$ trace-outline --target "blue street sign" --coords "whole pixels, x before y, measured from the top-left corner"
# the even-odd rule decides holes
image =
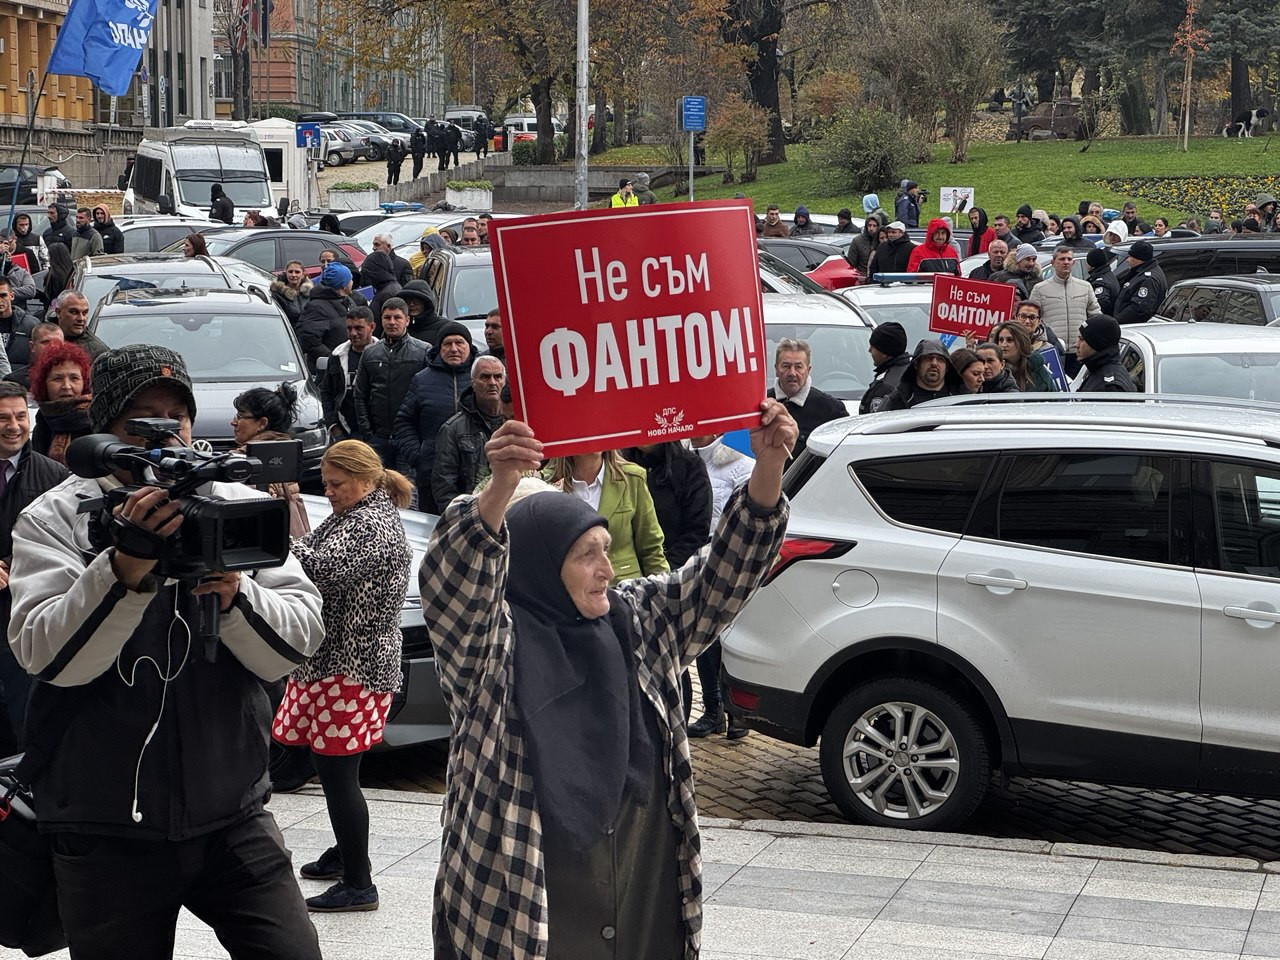
[[[296,126],[296,146],[300,148],[305,148],[314,145],[318,146],[321,141],[321,136],[320,125],[317,123],[298,123]]]
[[[690,132],[703,131],[706,127],[706,98],[702,96],[686,96],[681,99],[681,130]]]

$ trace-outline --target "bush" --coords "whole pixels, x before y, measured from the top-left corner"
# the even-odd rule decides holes
[[[533,165],[537,163],[537,146],[535,141],[531,140],[515,141],[511,146],[512,164],[517,165]]]
[[[370,181],[351,182],[343,181],[332,184],[328,190],[345,191],[355,191],[376,190],[380,189],[377,183]]]
[[[754,181],[759,156],[768,144],[768,115],[763,109],[745,101],[738,94],[730,94],[715,108],[706,132],[704,143],[707,152],[722,159],[726,167],[725,183],[732,183],[735,170],[735,159],[742,159],[742,183]]]
[[[815,164],[832,178],[832,186],[848,192],[862,193],[898,186],[901,170],[912,163],[918,152],[918,147],[904,130],[900,120],[887,112],[876,108],[864,108],[848,118],[833,123],[815,150]]]
[[[491,180],[453,180],[447,181],[446,186],[448,189],[457,190],[477,189],[489,191],[493,191],[493,184]]]

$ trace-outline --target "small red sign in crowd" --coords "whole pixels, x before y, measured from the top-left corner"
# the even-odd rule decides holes
[[[938,333],[964,336],[971,333],[983,341],[993,326],[1011,319],[1016,292],[1013,285],[940,275],[934,277],[928,330]]]
[[[549,457],[668,441],[756,425],[770,361],[766,354],[754,217],[749,201],[732,200],[573,212],[491,222],[491,246],[516,416],[530,423]]]

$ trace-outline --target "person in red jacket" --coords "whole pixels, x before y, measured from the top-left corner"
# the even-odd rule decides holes
[[[951,229],[949,222],[941,218],[935,218],[929,222],[925,241],[912,250],[908,265],[908,272],[932,272],[960,274],[958,252],[950,245]]]

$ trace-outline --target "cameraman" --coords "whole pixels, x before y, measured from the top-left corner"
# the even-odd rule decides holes
[[[39,823],[52,845],[60,913],[72,954],[79,960],[158,960],[172,956],[178,912],[184,906],[210,926],[233,958],[320,958],[318,943],[275,821],[265,810],[270,712],[262,681],[283,678],[319,645],[322,636],[319,593],[292,556],[283,566],[254,572],[212,574],[194,588],[153,575],[154,561],[126,553],[90,536],[94,513],[77,513],[78,504],[133,479],[120,473],[98,480],[71,477],[31,505],[18,519],[13,535],[11,646],[20,664],[35,677],[28,715],[28,735],[49,757],[33,784]],[[141,446],[125,425],[132,418],[176,419],[182,444],[189,445],[195,402],[183,359],[163,346],[132,345],[101,354],[93,363],[92,427]],[[118,519],[160,537],[175,535],[185,519],[161,487],[143,486],[115,510]],[[212,663],[194,637],[199,594],[219,597],[221,642]],[[213,483],[206,490],[229,500],[261,496],[242,484]],[[50,744],[40,734],[62,719],[66,733]]]

